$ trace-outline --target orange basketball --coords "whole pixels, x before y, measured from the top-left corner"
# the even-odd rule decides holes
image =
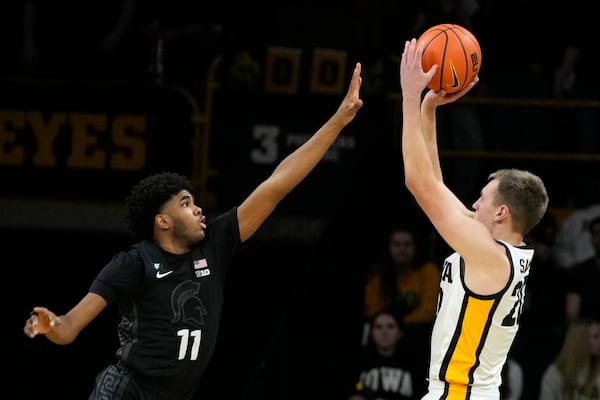
[[[481,49],[478,41],[474,35],[464,27],[454,24],[438,24],[425,31],[420,37],[417,44],[423,41],[425,45],[422,60],[423,71],[428,71],[434,64],[438,64],[438,69],[427,86],[434,91],[444,90],[448,93],[453,93],[462,89],[478,75],[482,59]]]

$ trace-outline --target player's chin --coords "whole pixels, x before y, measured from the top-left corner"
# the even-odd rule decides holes
[[[198,242],[204,240],[206,236],[205,230],[204,229],[200,229],[194,236],[195,236],[195,240]]]

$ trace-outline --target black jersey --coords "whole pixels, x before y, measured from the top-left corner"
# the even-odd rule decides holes
[[[189,398],[195,390],[211,357],[216,343],[224,295],[225,276],[232,256],[240,245],[237,209],[233,208],[217,217],[207,226],[205,239],[185,255],[168,254],[149,241],[143,241],[116,255],[102,270],[92,284],[90,290],[106,299],[109,304],[118,303],[121,317],[118,329],[120,345],[117,351],[118,360],[140,379],[157,385],[178,397]]]

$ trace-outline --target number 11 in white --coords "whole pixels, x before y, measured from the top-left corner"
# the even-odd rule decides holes
[[[193,336],[193,342],[191,348],[190,360],[196,360],[198,356],[200,346],[201,336],[201,330],[195,330],[191,331],[188,329],[182,329],[177,332],[177,335],[181,337],[178,358],[180,360],[185,359],[187,351],[189,344],[189,338]]]

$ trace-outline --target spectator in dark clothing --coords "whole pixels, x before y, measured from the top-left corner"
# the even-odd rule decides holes
[[[592,244],[594,249],[594,255],[588,259],[580,263],[576,264],[568,271],[566,315],[569,320],[581,318],[600,319],[600,216],[591,221],[588,227]]]

